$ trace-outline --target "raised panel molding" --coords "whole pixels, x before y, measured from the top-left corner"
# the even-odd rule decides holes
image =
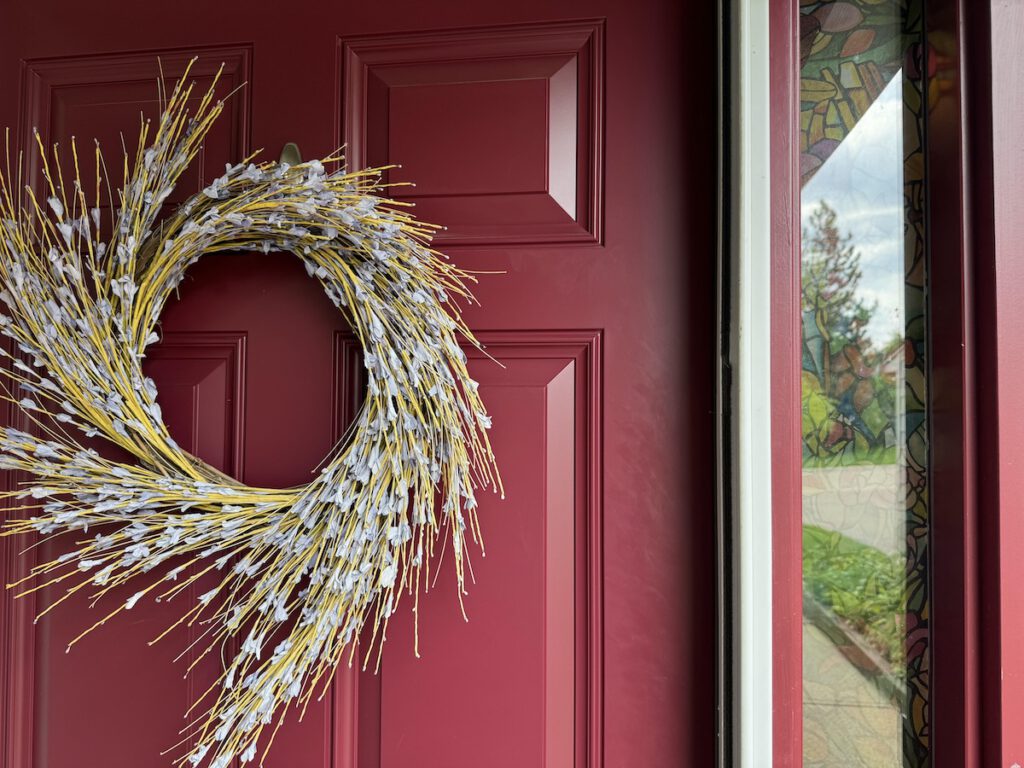
[[[602,242],[604,20],[585,20],[339,39],[339,144],[344,142],[351,167],[401,164],[389,172],[388,181],[416,183],[391,190],[397,198],[416,202],[419,217],[446,226],[435,238],[437,245],[514,245],[594,243]]]
[[[159,395],[169,427],[182,448],[207,461],[217,469],[240,479],[244,470],[246,362],[246,334],[241,332],[200,331],[196,332],[166,332],[160,342],[147,350],[145,370],[158,383]],[[183,389],[190,393],[192,406],[187,443],[175,428],[182,415],[169,410],[167,399],[172,389]]]
[[[354,420],[363,400],[366,381],[365,369],[362,363],[362,349],[354,333],[350,330],[336,332],[334,338],[334,378],[332,410],[332,441],[336,444],[344,435],[349,426]]]
[[[87,195],[94,189],[93,139],[99,140],[112,181],[119,181],[122,151],[120,136],[123,132],[129,153],[134,155],[140,112],[154,121],[159,113],[157,82],[161,72],[170,86],[182,75],[191,58],[197,58],[191,69],[197,99],[212,82],[219,69],[223,66],[218,92],[222,97],[238,89],[226,104],[224,114],[212,129],[192,168],[184,173],[169,203],[178,203],[223,172],[224,163],[236,162],[249,154],[250,90],[241,86],[251,81],[252,46],[239,45],[128,52],[25,60],[22,70],[22,98],[19,140],[25,155],[25,179],[38,193],[43,182],[33,131],[38,131],[42,143],[50,152],[54,143],[60,143],[62,155],[70,155],[70,138],[76,137]],[[66,180],[71,166],[69,157],[62,157]]]
[[[518,471],[545,478],[532,492],[513,480],[505,484],[509,500],[503,503],[485,493],[481,499],[482,525],[490,556],[476,566],[508,564],[517,557],[515,536],[501,536],[506,548],[488,537],[488,528],[523,517],[523,536],[530,532],[529,545],[545,551],[530,553],[543,563],[539,571],[526,564],[523,569],[541,580],[545,606],[541,615],[530,614],[545,637],[528,636],[546,667],[545,682],[534,684],[529,697],[539,696],[537,713],[548,713],[549,722],[533,726],[542,730],[536,764],[601,768],[602,722],[601,444],[601,333],[596,331],[485,331],[477,334],[487,353],[465,346],[471,367],[484,395],[498,408],[516,408],[518,419],[503,419],[495,412],[495,444],[501,466],[501,443],[538,442],[535,452],[507,459],[522,465]],[[419,702],[419,718],[404,709],[418,704],[389,702],[388,687],[403,684],[409,674],[418,675],[413,692],[429,691],[431,675],[446,675],[446,667],[431,669],[431,665],[464,662],[466,654],[445,663],[444,654],[430,653],[432,622],[446,623],[454,593],[449,587],[452,574],[443,573],[436,597],[420,607],[421,659],[411,660],[409,605],[395,615],[379,674],[341,669],[332,694],[335,727],[333,768],[391,768],[408,764],[408,749],[430,749],[411,734],[412,723],[436,715],[428,701]],[[363,393],[359,344],[350,333],[335,336],[336,438],[340,436],[356,411]],[[508,618],[481,617],[487,598],[481,593],[477,607],[478,623],[463,625],[457,617],[453,637],[469,638],[472,630]],[[494,590],[494,601],[510,600],[496,574],[489,582],[479,577],[469,594]],[[495,675],[507,675],[516,658],[493,658]],[[471,746],[446,731],[442,738],[459,740],[468,760],[476,758]],[[484,654],[499,651],[489,647],[478,649]],[[506,684],[517,685],[513,678],[500,678]],[[469,686],[484,685],[475,676]],[[490,353],[504,368],[487,359]],[[457,678],[444,677],[456,686]]]

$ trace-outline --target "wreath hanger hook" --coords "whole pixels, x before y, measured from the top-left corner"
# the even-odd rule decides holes
[[[279,163],[291,166],[301,164],[302,160],[300,149],[295,142],[287,142],[283,147],[280,156]]]

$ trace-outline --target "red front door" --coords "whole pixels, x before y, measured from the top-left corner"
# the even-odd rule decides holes
[[[388,3],[308,2],[273,8],[238,2],[86,5],[57,0],[7,8],[0,24],[0,120],[25,149],[34,126],[48,143],[99,139],[109,154],[137,130],[139,111],[155,114],[158,61],[172,79],[193,55],[201,83],[225,63],[224,92],[241,85],[211,136],[194,173],[183,182],[178,201],[257,146],[275,159],[285,141],[295,141],[308,160],[345,143],[352,166],[402,163],[391,179],[417,182],[403,191],[422,218],[448,226],[436,243],[462,267],[485,272],[465,316],[500,365],[474,354],[470,365],[494,421],[492,436],[508,497],[480,503],[487,557],[477,555],[463,622],[448,562],[419,610],[420,659],[414,658],[411,602],[393,618],[378,673],[342,670],[327,697],[281,729],[267,763],[276,768],[637,768],[711,765],[715,748],[715,622],[713,473],[715,38],[714,4],[601,2],[530,0],[512,5],[398,1]],[[163,340],[147,359],[169,427],[182,446],[249,484],[285,486],[306,482],[354,414],[361,388],[359,350],[340,317],[294,256],[239,254],[209,256],[193,268],[162,322]],[[215,676],[218,659],[206,659],[186,678],[188,630],[148,645],[180,608],[143,602],[65,653],[67,642],[100,617],[83,601],[68,600],[34,626],[31,617],[62,594],[49,588],[33,599],[2,598],[0,764],[8,768],[131,768],[170,765],[185,709]],[[5,539],[2,574],[8,583],[60,543],[26,553]],[[38,184],[38,165],[27,160],[28,184]]]

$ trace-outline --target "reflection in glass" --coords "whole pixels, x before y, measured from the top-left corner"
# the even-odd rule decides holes
[[[801,44],[802,304],[803,540],[804,596],[804,765],[819,768],[916,768],[928,764],[927,611],[926,578],[927,504],[926,465],[923,186],[920,16],[915,0],[802,2]]]

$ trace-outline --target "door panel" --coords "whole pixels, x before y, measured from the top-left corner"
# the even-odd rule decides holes
[[[421,217],[446,224],[435,240],[440,247],[456,244],[493,245],[600,241],[602,175],[601,148],[604,24],[600,21],[580,21],[379,36],[339,41],[344,92],[342,141],[356,166],[381,166],[398,162],[402,167],[391,172],[390,181],[416,184],[396,189],[396,197],[416,202]],[[444,131],[423,131],[423,125],[444,124]]]
[[[432,766],[462,766],[584,765],[588,721],[586,705],[597,698],[595,655],[591,655],[597,615],[589,600],[597,598],[597,555],[587,534],[597,534],[598,509],[588,481],[596,477],[596,440],[591,415],[598,400],[599,335],[586,333],[488,333],[482,339],[504,369],[475,352],[471,366],[494,417],[503,416],[505,427],[492,430],[495,450],[508,457],[504,479],[510,490],[485,535],[486,555],[471,558],[475,583],[465,599],[468,624],[443,584],[455,576],[450,558],[439,570],[437,588],[419,603],[420,660],[409,653],[414,637],[414,616],[406,610],[390,626],[378,680],[364,674],[361,685],[379,688],[380,711],[379,760],[361,764],[392,768],[417,764],[429,753]],[[453,739],[452,724],[458,722],[458,737]]]
[[[186,650],[203,633],[200,625],[173,631],[164,641],[149,646],[180,614],[182,605],[191,605],[214,583],[212,577],[196,581],[172,602],[141,601],[135,608],[86,636],[68,653],[66,648],[77,636],[131,596],[140,587],[130,585],[116,589],[93,607],[83,594],[70,598],[39,622],[34,632],[35,760],[39,766],[70,766],[86,764],[125,768],[157,764],[159,752],[177,742],[185,711],[215,680],[220,671],[218,661]],[[166,422],[180,445],[223,471],[236,473],[241,465],[240,450],[243,423],[235,406],[244,389],[245,337],[238,334],[206,332],[190,334],[169,333],[147,362],[147,373],[159,382]],[[38,548],[39,562],[59,556],[72,542],[67,534]],[[36,607],[40,610],[61,598],[65,591],[57,586],[42,590]],[[183,671],[194,663],[198,666],[186,679]],[[74,541],[93,535],[75,534]]]
[[[245,46],[226,47],[197,47],[188,49],[32,59],[24,63],[22,77],[23,109],[19,132],[22,147],[33,150],[26,153],[26,177],[36,189],[42,189],[43,181],[39,156],[34,149],[33,131],[37,131],[44,147],[60,146],[63,178],[73,178],[74,170],[70,148],[72,137],[79,143],[83,186],[91,202],[97,181],[91,154],[94,140],[100,143],[106,159],[109,183],[116,186],[120,178],[122,136],[133,154],[141,113],[151,121],[159,115],[158,93],[155,84],[162,71],[170,82],[181,76],[192,57],[197,58],[191,72],[196,82],[196,101],[209,88],[217,72],[223,67],[218,94],[223,98],[236,89],[240,89],[209,134],[193,165],[184,173],[168,200],[168,206],[178,205],[201,188],[200,178],[219,175],[226,161],[234,162],[248,154],[249,96],[243,86],[251,77],[251,49]],[[101,198],[102,222],[109,217],[105,193]]]
[[[413,652],[414,617],[407,599],[391,622],[378,673],[342,667],[325,699],[313,702],[301,723],[290,713],[266,762],[272,768],[575,768],[710,765],[714,755],[713,366],[715,84],[714,5],[686,8],[669,0],[528,0],[515,4],[421,2],[292,4],[287,18],[231,0],[209,7],[185,0],[172,10],[139,3],[89,9],[58,0],[44,10],[18,3],[0,29],[0,124],[12,124],[23,145],[37,124],[45,142],[100,139],[116,164],[119,131],[135,135],[138,108],[155,115],[157,57],[170,78],[196,53],[200,86],[225,62],[224,94],[240,86],[180,194],[189,193],[258,146],[275,158],[285,141],[296,141],[307,158],[326,155],[344,140],[353,164],[402,163],[389,180],[418,182],[394,190],[425,219],[447,226],[436,241],[460,266],[484,272],[464,316],[498,362],[468,350],[494,423],[493,438],[508,497],[480,499],[486,556],[475,553],[464,622],[447,560],[419,609],[420,659]],[[307,481],[354,416],[364,387],[358,345],[319,287],[289,255],[218,254],[195,264],[162,320],[163,339],[147,359],[171,433],[196,453],[250,484],[286,486]],[[188,646],[187,630],[145,645],[178,612],[174,602],[136,606],[64,655],[66,641],[104,614],[71,600],[33,626],[34,611],[59,597],[51,590],[34,602],[0,596],[0,742],[3,768],[167,765],[186,703],[217,672],[213,657],[188,681],[172,658]],[[19,554],[25,542],[1,541],[0,565],[8,582],[25,572],[38,552]],[[29,181],[37,184],[38,166],[28,162]]]

